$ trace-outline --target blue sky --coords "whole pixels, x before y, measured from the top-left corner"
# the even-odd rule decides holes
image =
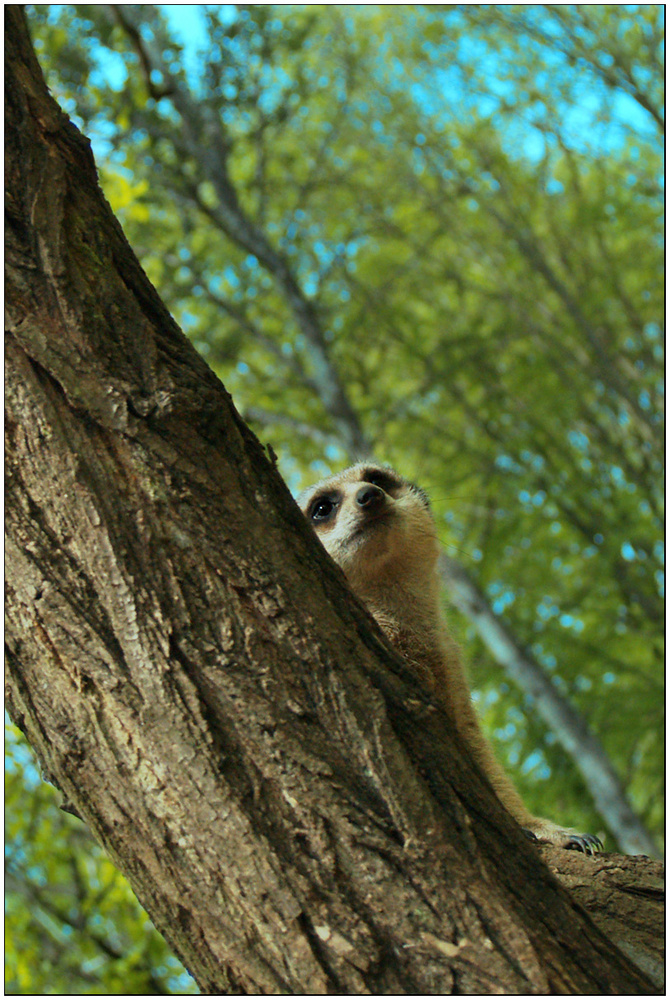
[[[622,143],[627,127],[643,135],[648,132],[652,137],[654,128],[649,116],[632,97],[624,93],[609,96],[613,103],[613,115],[619,124],[619,129],[597,123],[598,113],[603,103],[602,89],[595,85],[591,88],[585,87],[581,93],[579,102],[573,104],[567,109],[564,123],[567,132],[574,140],[576,147],[589,143],[596,144],[602,151]],[[179,5],[159,5],[175,35],[184,47],[184,57],[186,68],[196,73],[199,66],[198,51],[206,47],[208,38],[201,4]],[[534,129],[526,127],[523,147],[526,155],[533,159],[541,157],[544,152],[544,142]],[[496,78],[494,54],[487,54],[483,57],[491,61],[491,71],[488,75],[491,92],[503,94],[504,84]],[[231,21],[236,17],[235,5],[208,5],[218,8],[222,17],[229,16]],[[482,60],[481,43],[477,44],[465,38],[462,44],[471,47],[473,59]],[[449,87],[459,86],[450,73]],[[632,12],[637,5],[627,5],[627,9]],[[547,63],[547,77],[551,71],[551,66]]]
[[[582,151],[588,149],[597,153],[620,147],[631,130],[642,139],[655,137],[656,128],[649,115],[628,94],[609,91],[604,99],[605,87],[593,80],[589,86],[587,73],[581,76],[585,83],[577,98],[564,108],[563,129],[573,148]],[[453,108],[461,108],[465,116],[474,105],[481,114],[492,110],[497,97],[504,97],[509,88],[496,65],[497,56],[480,40],[465,36],[460,43],[462,60],[477,64],[480,69],[485,62],[488,94],[477,94],[473,92],[457,66],[446,68],[436,90],[449,94],[449,101],[440,103]],[[203,5],[196,4],[180,5],[157,5],[165,16],[173,33],[184,49],[184,65],[189,76],[198,77],[201,65],[200,51],[206,48],[208,40]],[[542,131],[534,128],[528,112],[513,126],[508,123],[508,152],[512,155],[518,150],[531,159],[539,159],[546,149]],[[125,66],[121,58],[97,44],[98,74],[119,90],[125,79]],[[548,53],[542,80],[538,80],[540,92],[551,86],[552,62],[559,70],[565,63],[564,57]],[[414,93],[417,100],[429,108],[434,101],[426,87],[415,83]],[[234,5],[208,5],[210,9],[218,9],[219,16],[234,19],[237,13]],[[612,103],[612,118],[606,122],[597,120],[605,98]],[[104,156],[104,137],[92,134],[97,156]],[[62,5],[50,5],[50,18],[56,19]],[[398,85],[402,88],[408,85],[399,73]],[[380,53],[384,47],[383,38],[380,42]]]

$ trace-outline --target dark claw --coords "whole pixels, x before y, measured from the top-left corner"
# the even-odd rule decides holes
[[[522,828],[523,833],[532,841],[537,841],[538,839],[534,832],[527,828]]]
[[[577,850],[589,855],[593,855],[603,849],[603,845],[599,838],[590,834],[584,834],[580,835],[571,835],[568,842],[564,845],[567,850]]]

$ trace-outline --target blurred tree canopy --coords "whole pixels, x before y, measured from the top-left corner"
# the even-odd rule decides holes
[[[172,313],[223,380],[241,412],[279,457],[279,467],[294,490],[368,451],[391,463],[431,493],[445,550],[467,568],[497,614],[599,737],[637,815],[659,844],[663,829],[663,47],[663,5],[238,5],[221,6],[37,5],[27,8],[38,56],[53,94],[92,140],[104,190],[151,279]],[[39,780],[21,736],[12,728],[7,742],[8,992],[185,993],[194,990],[104,855]],[[574,761],[536,715],[529,695],[508,683],[467,619],[451,614],[471,667],[475,698],[492,739],[532,810],[585,829],[604,829]]]

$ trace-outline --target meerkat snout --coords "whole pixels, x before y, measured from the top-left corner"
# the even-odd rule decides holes
[[[355,503],[367,510],[373,510],[378,509],[384,506],[386,495],[381,488],[373,484],[368,484],[356,491],[355,498]]]

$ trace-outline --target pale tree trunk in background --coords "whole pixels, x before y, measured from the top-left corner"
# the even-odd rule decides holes
[[[97,186],[91,150],[46,92],[18,6],[6,7],[7,303],[7,705],[52,777],[127,877],[153,920],[206,993],[484,993],[647,994],[655,987],[588,919],[504,811],[393,651],[349,593],[221,385],[173,323],[137,263]],[[560,867],[564,851],[547,855]]]
[[[522,649],[500,619],[494,613],[485,597],[466,572],[457,562],[443,554],[440,559],[441,577],[453,604],[472,621],[486,646],[511,679],[532,698],[535,709],[558,738],[565,749],[574,759],[601,815],[618,837],[620,847],[628,853],[658,856],[656,845],[629,805],[621,784],[600,741],[590,732],[583,719],[564,698],[557,694],[555,686],[527,650]]]

